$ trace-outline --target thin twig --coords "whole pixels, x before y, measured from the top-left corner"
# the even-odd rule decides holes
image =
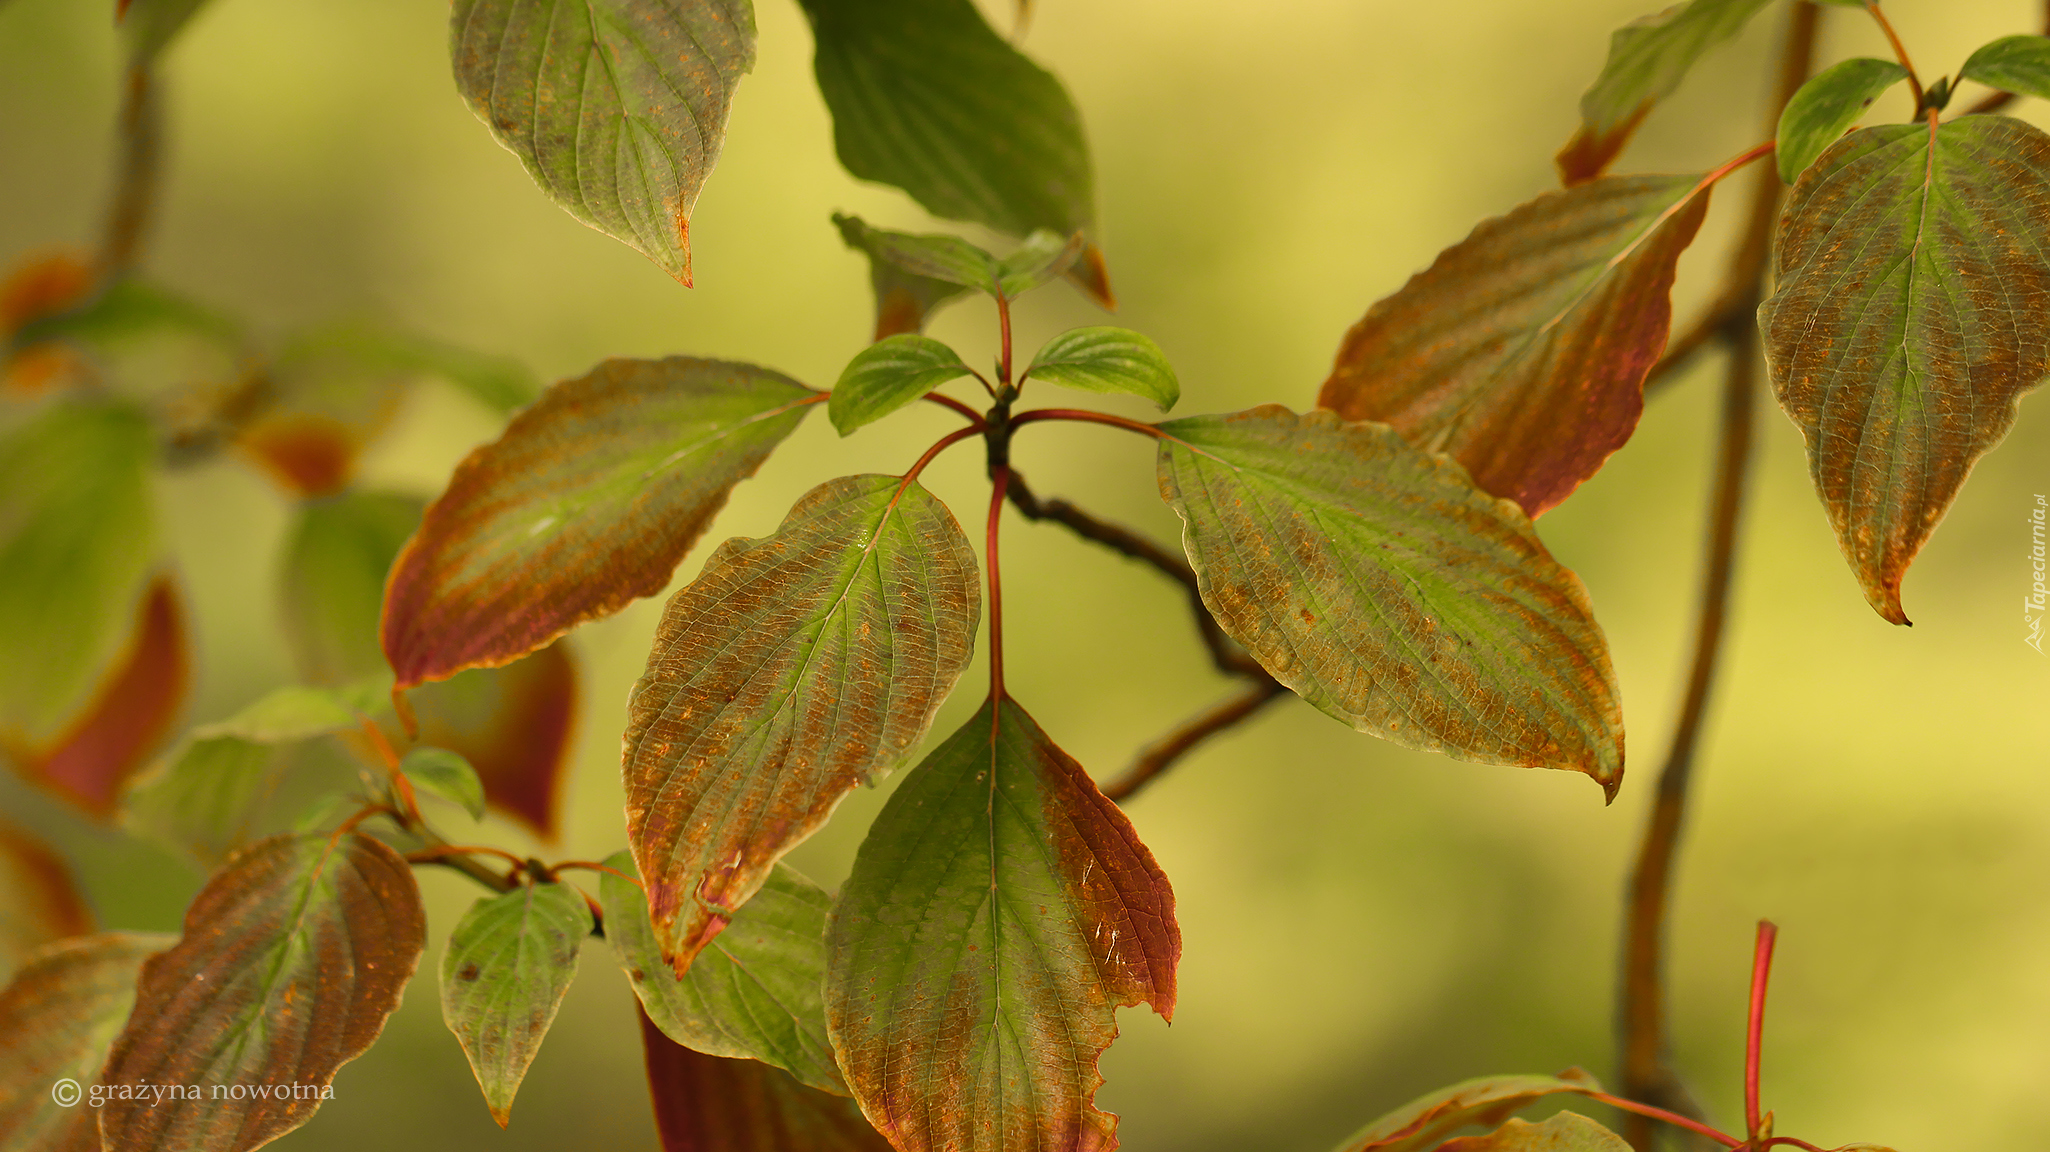
[[[1204,740],[1247,719],[1273,700],[1287,694],[1288,690],[1262,671],[1262,675],[1229,698],[1198,714],[1143,750],[1123,775],[1102,789],[1106,798],[1123,803]]]
[[[157,80],[148,65],[139,63],[127,69],[119,127],[119,151],[114,188],[99,256],[99,274],[102,285],[131,270],[136,264],[155,209],[160,162],[161,130]]]
[[[1920,117],[1926,101],[1926,93],[1903,43],[1881,8],[1878,0],[1865,0],[1864,8],[1879,25],[1901,65],[1906,72],[1914,103],[1916,118]]]
[[[1664,1015],[1664,925],[1674,860],[1685,813],[1687,789],[1722,648],[1745,478],[1751,451],[1761,346],[1757,327],[1751,318],[1760,300],[1781,189],[1775,170],[1760,169],[1743,240],[1728,269],[1727,307],[1712,332],[1728,350],[1717,470],[1709,517],[1707,555],[1689,681],[1628,891],[1619,998],[1620,1091],[1623,1096],[1684,1114],[1699,1112],[1666,1062],[1668,1045]],[[1773,120],[1811,72],[1820,9],[1804,1],[1793,5],[1772,113]],[[1623,1134],[1639,1152],[1651,1146],[1654,1130],[1647,1119],[1626,1116]]]

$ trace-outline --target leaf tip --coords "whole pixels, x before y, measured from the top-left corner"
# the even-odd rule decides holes
[[[1066,275],[1088,295],[1090,299],[1108,311],[1115,312],[1117,308],[1117,300],[1108,277],[1107,265],[1102,250],[1092,242],[1084,248],[1079,258],[1069,268]]]

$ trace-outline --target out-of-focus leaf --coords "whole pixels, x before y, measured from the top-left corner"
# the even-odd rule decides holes
[[[593,918],[581,892],[565,883],[527,883],[512,891],[478,900],[459,922],[451,935],[440,969],[442,1018],[462,1045],[494,1118],[504,1128],[516,1093],[543,1040],[574,977],[583,940],[592,932]]]
[[[657,1130],[665,1152],[891,1152],[891,1145],[869,1124],[854,1101],[804,1085],[784,1071],[759,1061],[707,1055],[675,1043],[642,1012],[639,1019]]]
[[[1415,444],[1453,456],[1487,492],[1517,501],[1532,517],[1559,503],[1631,436],[1643,408],[1643,379],[1665,347],[1671,316],[1669,292],[1677,259],[1693,238],[1705,213],[1708,191],[1696,176],[1605,177],[1542,197],[1479,227],[1396,293],[1375,304],[1347,334],[1317,401],[1348,419],[1387,422]]]
[[[2050,228],[2050,136],[2018,119],[1969,115],[1942,125],[1904,124],[1860,130],[1832,147],[1800,177],[1782,216],[1776,244],[1775,293],[1758,311],[1771,380],[1780,404],[1804,434],[1815,484],[1847,559],[1874,609],[1892,623],[1907,624],[1899,593],[1905,571],[1955,497],[1973,463],[2004,436],[2016,417],[2018,399],[2050,373],[2050,263],[2042,239]]]
[[[852,357],[830,395],[827,413],[842,437],[913,402],[939,385],[973,373],[949,345],[919,334],[900,334],[881,339]]]
[[[1154,340],[1134,331],[1112,327],[1084,327],[1063,332],[1042,347],[1024,376],[1097,393],[1130,393],[1151,400],[1165,412],[1179,400],[1179,382],[1172,366]]]
[[[374,1042],[416,968],[424,945],[425,920],[416,883],[406,861],[374,838],[352,834],[273,837],[244,849],[211,878],[187,910],[180,942],[144,963],[134,1009],[102,1070],[108,1084],[198,1085],[200,1097],[112,1099],[99,1112],[106,1152],[184,1148],[253,1149],[307,1122],[338,1070]],[[221,1099],[208,1090],[212,1085],[271,1086],[273,1092]]]
[[[411,699],[423,743],[456,752],[474,767],[491,805],[523,822],[545,840],[554,836],[556,806],[577,705],[577,668],[565,644],[556,644],[502,667],[471,669],[443,682],[418,687]],[[350,492],[331,499],[305,502],[287,548],[283,580],[286,632],[303,675],[317,684],[344,684],[386,669],[377,631],[386,576],[403,543],[420,522],[422,501],[390,494]],[[403,744],[404,733],[393,723],[386,732],[395,744]]]
[[[1782,180],[1790,184],[1854,123],[1880,94],[1909,75],[1905,68],[1893,61],[1861,56],[1841,62],[1821,72],[1800,87],[1781,112],[1776,135],[1776,161]]]
[[[645,895],[638,885],[609,873],[600,876],[606,938],[630,979],[648,1017],[675,1042],[710,1055],[756,1059],[786,1070],[807,1085],[837,1094],[846,1092],[827,1036],[821,997],[825,972],[824,927],[831,896],[785,865],[777,864],[766,883],[679,979],[656,944]],[[606,866],[627,876],[636,875],[631,855],[624,850],[606,859]]]
[[[1001,262],[985,250],[949,233],[912,234],[865,227],[864,246],[873,256],[915,276],[937,280],[979,290],[994,296],[1000,293]]]
[[[609,360],[586,376],[554,385],[541,400],[515,417],[502,438],[465,458],[401,555],[389,581],[380,634],[400,688],[449,677],[468,667],[502,665],[543,646],[579,623],[615,612],[636,597],[652,595],[666,585],[683,554],[722,506],[733,485],[751,474],[822,395],[767,369],[729,362],[673,357],[659,361]]]
[[[144,960],[173,944],[169,935],[110,933],[64,940],[36,952],[0,993],[0,1147],[41,1152],[98,1152],[96,1111],[78,1097],[63,1105],[54,1098],[60,1081],[71,1080],[82,1096],[92,1091],[108,1050],[128,1016],[135,999],[137,977]]]
[[[211,868],[252,838],[259,807],[275,787],[280,752],[276,747],[231,736],[189,740],[155,766],[136,777],[123,797],[123,823],[128,829],[182,851]]]
[[[1471,1079],[1427,1094],[1387,1113],[1348,1138],[1340,1147],[1340,1152],[1429,1152],[1464,1127],[1498,1125],[1518,1111],[1552,1094],[1601,1091],[1594,1079],[1576,1067],[1555,1076],[1515,1075]]]
[[[68,864],[42,842],[5,823],[0,823],[0,980],[12,974],[28,955],[49,942],[86,933],[93,930],[93,918],[77,890]],[[7,1037],[0,1032],[0,1045]]]
[[[40,779],[99,816],[111,812],[124,782],[148,761],[169,734],[189,687],[190,657],[179,596],[172,578],[160,575],[149,587],[128,653],[100,689],[92,704],[51,747],[26,758],[27,767]]]
[[[0,336],[12,339],[19,329],[43,318],[64,313],[80,305],[92,290],[95,277],[89,253],[69,248],[53,248],[32,253],[0,279]]]
[[[1065,236],[1087,228],[1093,221],[1093,178],[1078,111],[1059,81],[1018,52],[987,24],[970,0],[801,0],[815,32],[817,81],[834,118],[836,147],[841,163],[855,176],[900,187],[936,216],[980,223],[1017,237],[1045,228]]]
[[[1997,39],[1982,46],[1970,56],[1958,75],[1960,80],[1972,80],[2001,90],[2037,97],[2050,97],[2050,37],[2035,35],[2014,35]]]
[[[894,335],[921,332],[930,314],[946,303],[967,294],[971,290],[949,279],[920,275],[906,270],[881,253],[877,233],[857,217],[836,213],[832,218],[847,246],[868,255],[876,310],[875,330],[872,339],[879,341]]]
[[[1552,559],[1517,506],[1482,493],[1453,460],[1421,451],[1383,424],[1345,424],[1329,412],[1295,413],[1271,404],[1230,416],[1200,416],[1163,424],[1158,473],[1163,496],[1184,520],[1184,542],[1205,603],[1226,632],[1296,694],[1354,728],[1411,747],[1480,762],[1579,770],[1593,777],[1612,797],[1623,770],[1623,731],[1617,687],[1605,642],[1579,579]]]
[[[453,9],[450,42],[457,87],[497,140],[518,156],[545,193],[577,219],[641,251],[684,285],[691,284],[689,215],[720,150],[734,89],[755,62],[755,27],[751,0],[677,0],[673,3],[625,4],[610,0],[570,0],[567,7],[502,0],[458,0]]]
[[[459,754],[442,748],[422,747],[408,751],[401,764],[401,771],[416,788],[459,805],[475,819],[482,820],[486,810],[486,798],[483,784],[474,768]]]
[[[680,973],[769,876],[775,861],[821,826],[847,792],[889,770],[913,751],[972,657],[980,604],[974,549],[946,507],[921,487],[892,476],[866,475],[832,479],[801,497],[773,536],[727,541],[708,561],[700,577],[670,600],[656,634],[648,665],[631,696],[624,757],[629,843],[645,880],[658,944]]]
[[[147,472],[155,449],[150,426],[141,412],[115,404],[58,402],[0,440],[0,594],[0,732],[29,747],[44,745],[88,705],[94,687],[119,655],[140,602],[154,553],[155,525]]]
[[[118,0],[117,15],[132,61],[142,65],[151,62],[178,34],[206,0]]]
[[[1609,53],[1602,72],[1581,99],[1582,127],[1555,158],[1565,185],[1572,186],[1603,174],[1653,105],[1676,89],[1696,61],[1714,46],[1735,36],[1752,17],[1772,0],[1690,0],[1626,24],[1612,35]]]
[[[991,702],[908,774],[875,822],[834,907],[828,931],[827,1019],[849,1085],[867,1116],[903,1152],[972,1148],[996,1152],[1114,1146],[1116,1118],[1094,1108],[1098,1058],[1116,1036],[1114,1009],[1146,1002],[1165,1018],[1172,1014],[1180,940],[1169,884],[1125,817],[1015,702]]]
[[[514,358],[483,353],[435,340],[366,323],[356,322],[330,326],[300,335],[281,350],[274,362],[274,371],[284,378],[349,377],[360,379],[433,377],[446,380],[488,407],[508,414],[535,401],[541,390],[539,380],[525,364]]]
[[[1512,1117],[1490,1134],[1453,1139],[1440,1146],[1439,1152],[1628,1152],[1630,1144],[1594,1120],[1566,1110],[1536,1125]]]
[[[354,684],[333,689],[291,684],[274,690],[225,719],[194,727],[192,734],[195,741],[227,737],[272,745],[354,728],[384,707],[388,684],[379,676]]]
[[[998,282],[1002,294],[1007,297],[1015,297],[1051,281],[1069,270],[1082,255],[1087,246],[1084,236],[1079,231],[1065,237],[1058,232],[1042,229],[1029,235],[1019,249],[999,263]]]

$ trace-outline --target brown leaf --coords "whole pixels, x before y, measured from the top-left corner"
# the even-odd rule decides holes
[[[738,363],[673,357],[659,361],[609,360],[584,377],[558,384],[513,420],[502,437],[464,460],[399,558],[388,583],[381,634],[400,689],[478,666],[499,666],[541,647],[580,623],[616,612],[632,599],[657,593],[738,482],[751,474],[823,395],[773,371]]]
[[[166,935],[110,933],[65,940],[38,951],[0,994],[0,1147],[48,1152],[96,1152],[100,1145],[92,1096],[105,1055],[135,1001],[137,975],[145,959],[169,947],[174,939]],[[56,1099],[67,1080],[80,1094],[68,1105]]]
[[[134,1011],[109,1056],[101,1080],[115,1095],[101,1111],[101,1133],[108,1152],[167,1152],[176,1149],[240,1152],[260,1146],[307,1122],[341,1065],[361,1054],[377,1038],[417,965],[424,946],[425,920],[417,886],[407,863],[388,847],[362,834],[275,836],[236,853],[209,881],[186,912],[183,937],[175,947],[144,964]],[[121,1098],[121,1091],[146,1085],[180,1087],[176,1098],[147,1093]]]
[[[629,840],[646,884],[656,939],[679,973],[765,881],[776,860],[823,825],[845,794],[909,757],[973,655],[979,600],[974,549],[943,502],[897,477],[868,475],[832,479],[803,496],[771,537],[729,540],[711,557],[700,577],[670,600],[630,703],[624,763]]]
[[[367,439],[363,433],[325,415],[272,410],[251,424],[241,435],[239,445],[268,474],[287,491],[305,498],[336,494],[348,484],[356,458]]]
[[[1908,624],[1899,595],[1906,570],[1952,503],[1977,459],[1999,442],[2016,420],[2018,399],[2050,374],[2050,259],[2043,239],[2050,230],[2050,135],[2008,116],[1967,116],[1941,125],[1905,124],[1863,129],[1836,143],[1802,174],[1785,207],[1776,244],[1776,292],[1758,311],[1770,377],[1780,404],[1804,434],[1814,483],[1847,559],[1873,608],[1893,624]]]
[[[1608,177],[1545,195],[1479,227],[1398,292],[1374,305],[1348,333],[1317,401],[1348,419],[1387,422],[1415,444],[1457,459],[1486,492],[1517,501],[1533,518],[1564,499],[1630,437],[1641,415],[1643,379],[1665,346],[1671,317],[1669,293],[1677,259],[1693,239],[1705,212],[1709,192],[1697,176]]]
[[[179,597],[172,577],[158,576],[143,598],[135,642],[87,709],[51,747],[27,759],[31,773],[97,815],[111,814],[124,782],[147,763],[169,735],[190,686],[190,653]]]
[[[93,931],[94,918],[76,888],[69,865],[51,849],[19,829],[0,822],[0,977],[13,972],[28,954],[49,942]]]
[[[1585,1093],[1601,1090],[1594,1079],[1578,1068],[1569,1068],[1555,1077],[1520,1075],[1475,1078],[1425,1095],[1395,1109],[1366,1126],[1341,1145],[1340,1152],[1428,1152],[1464,1127],[1497,1125],[1538,1100],[1557,1093]]]
[[[8,336],[30,322],[71,309],[84,301],[94,286],[94,271],[87,254],[72,248],[56,248],[34,254],[15,267],[0,283],[0,337]]]
[[[1601,177],[1632,136],[1653,105],[1645,102],[1619,123],[1604,128],[1585,123],[1555,156],[1555,164],[1561,177],[1562,185],[1570,188]]]
[[[642,1011],[638,1013],[656,1124],[664,1152],[890,1152],[892,1146],[875,1130],[852,1101],[802,1084],[786,1072],[754,1060],[719,1057],[696,1052],[673,1042]]]

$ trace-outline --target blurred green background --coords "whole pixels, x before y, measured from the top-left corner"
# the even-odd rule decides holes
[[[1726,1127],[1738,1125],[1744,993],[1753,920],[1772,916],[1783,929],[1767,1034],[1766,1097],[1782,1131],[1826,1146],[1871,1139],[1907,1150],[2040,1148],[2050,1081],[2050,662],[2020,641],[2031,495],[2050,490],[2050,399],[2033,398],[2007,442],[1983,462],[1905,584],[1913,630],[1890,628],[1865,606],[1812,495],[1796,430],[1766,405],[1727,664],[1706,738],[1670,932],[1676,1061]],[[1583,777],[1452,763],[1359,736],[1292,699],[1198,752],[1129,809],[1175,886],[1186,946],[1176,1024],[1127,1010],[1100,1097],[1132,1150],[1325,1149],[1366,1119],[1426,1088],[1475,1074],[1611,1066],[1610,1016],[1619,893],[1675,710],[1696,589],[1717,369],[1711,358],[1652,404],[1634,441],[1540,529],[1589,586],[1622,680],[1633,768],[1615,806]],[[577,375],[605,356],[689,353],[756,360],[824,387],[869,332],[866,268],[827,223],[834,209],[914,231],[933,224],[901,193],[855,182],[837,168],[797,6],[763,0],[760,65],[739,90],[726,149],[694,216],[695,290],[551,206],[455,95],[445,56],[446,5],[430,0],[214,0],[168,57],[170,156],[151,273],[277,334],[337,316],[381,316],[424,334],[525,358],[548,380]],[[1612,29],[1656,0],[1039,1],[1025,48],[1064,78],[1082,109],[1097,163],[1101,230],[1126,324],[1156,337],[1181,370],[1186,413],[1311,401],[1345,326],[1476,223],[1544,190]],[[652,1148],[628,985],[597,945],[501,1134],[436,1008],[437,940],[383,1041],[336,1079],[336,1099],[281,1148]],[[1013,517],[1006,538],[1011,690],[1067,749],[1104,778],[1177,719],[1230,690],[1204,662],[1175,588],[1135,565]],[[53,242],[90,243],[106,186],[117,60],[106,0],[15,0],[0,7],[0,266]],[[200,646],[193,721],[222,716],[289,674],[271,603],[286,502],[246,466],[223,460],[161,486]],[[575,635],[586,676],[562,855],[597,858],[624,844],[616,764],[625,703],[661,605],[651,599]],[[1777,7],[1655,114],[1621,170],[1703,170],[1759,139]],[[801,491],[838,472],[900,470],[954,418],[932,408],[840,438],[814,418],[734,497],[712,536],[767,534]],[[1106,429],[1044,427],[1020,437],[1019,466],[1037,489],[1173,538],[1146,444]],[[420,391],[366,465],[365,482],[431,494],[497,419],[453,390]],[[1926,76],[1953,71],[1979,42],[2036,25],[2034,0],[1896,0],[1892,14]],[[793,862],[835,885],[887,789],[857,794]],[[1734,184],[1681,269],[1680,322],[1706,299],[1733,230]],[[1021,309],[1024,346],[1100,315],[1069,290],[1047,289]],[[991,309],[977,301],[946,310],[932,331],[978,363],[993,352]],[[963,450],[927,474],[965,520],[980,514],[979,460]],[[1886,52],[1869,20],[1831,9],[1823,59]],[[423,872],[435,934],[477,895],[452,874]],[[140,898],[106,901],[111,920],[168,928],[178,907]],[[12,785],[0,797],[24,820],[56,821],[50,805]],[[941,735],[968,715],[981,689],[979,667],[940,719]],[[497,821],[485,835],[517,848],[521,834]],[[1874,114],[1900,117],[1906,97],[1889,93]]]

